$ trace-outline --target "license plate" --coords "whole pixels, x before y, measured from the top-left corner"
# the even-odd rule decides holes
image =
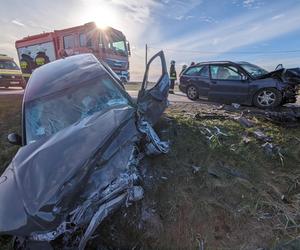
[[[9,83],[14,85],[16,84],[19,84],[19,82],[18,82],[13,81]]]

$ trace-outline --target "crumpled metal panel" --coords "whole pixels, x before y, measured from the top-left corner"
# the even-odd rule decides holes
[[[37,241],[42,242],[49,242],[64,234],[64,243],[74,248],[84,249],[88,241],[100,223],[110,214],[121,206],[128,206],[132,202],[143,198],[143,188],[137,184],[140,177],[138,167],[139,161],[144,154],[138,147],[141,141],[146,145],[146,154],[168,153],[169,148],[168,144],[160,140],[150,124],[154,124],[167,106],[168,79],[164,76],[154,89],[144,92],[141,101],[145,112],[140,112],[137,107],[130,103],[117,106],[108,110],[97,112],[49,136],[44,137],[20,148],[9,166],[0,178],[0,233],[26,237],[30,243]],[[76,247],[72,241],[72,233],[84,230]],[[45,94],[43,88],[36,87],[35,93],[41,97]],[[87,61],[86,68],[89,69],[93,63]],[[60,86],[51,88],[54,92],[59,90]],[[76,72],[74,76],[83,79],[88,76],[78,76]],[[38,80],[43,79],[43,74],[39,73]],[[69,60],[74,63],[76,56]],[[82,56],[78,56],[78,60],[82,60]],[[33,98],[29,94],[28,101]],[[68,77],[72,77],[71,70]],[[26,103],[26,92],[24,98]],[[163,93],[158,93],[161,89]]]

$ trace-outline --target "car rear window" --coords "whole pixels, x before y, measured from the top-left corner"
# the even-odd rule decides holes
[[[31,143],[41,138],[55,133],[87,117],[91,116],[95,113],[109,109],[121,105],[129,105],[129,101],[109,77],[105,77],[80,86],[80,87],[64,90],[49,97],[41,98],[30,102],[25,105],[25,117],[26,139],[27,143]]]

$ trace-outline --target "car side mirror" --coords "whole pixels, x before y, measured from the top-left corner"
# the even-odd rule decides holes
[[[22,144],[22,137],[16,133],[12,133],[10,134],[9,134],[7,138],[9,142],[10,143],[14,145],[18,145],[21,146]]]

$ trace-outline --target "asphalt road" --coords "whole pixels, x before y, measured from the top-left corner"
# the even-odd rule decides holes
[[[175,92],[175,94],[170,94],[169,97],[169,101],[175,103],[191,103],[194,101],[189,100],[186,96],[186,95],[180,92]],[[8,89],[0,88],[0,96],[3,95],[22,95],[24,92],[24,90],[16,87],[17,88],[10,88]],[[127,92],[134,98],[136,98],[138,94],[138,91],[136,90],[128,90]],[[300,106],[300,96],[299,96],[296,104],[287,104],[287,106],[291,106],[289,105],[296,106]],[[194,102],[197,103],[202,102],[206,103],[210,103],[204,100],[200,100],[199,102]]]
[[[172,102],[193,102],[187,98],[184,94],[180,92],[176,92],[175,94],[169,95],[169,101]],[[12,88],[6,89],[2,88],[2,90],[0,87],[0,95],[22,95],[24,92],[24,90],[19,88]],[[136,90],[128,90],[130,91],[126,91],[133,97],[137,97],[138,93],[138,91]]]

